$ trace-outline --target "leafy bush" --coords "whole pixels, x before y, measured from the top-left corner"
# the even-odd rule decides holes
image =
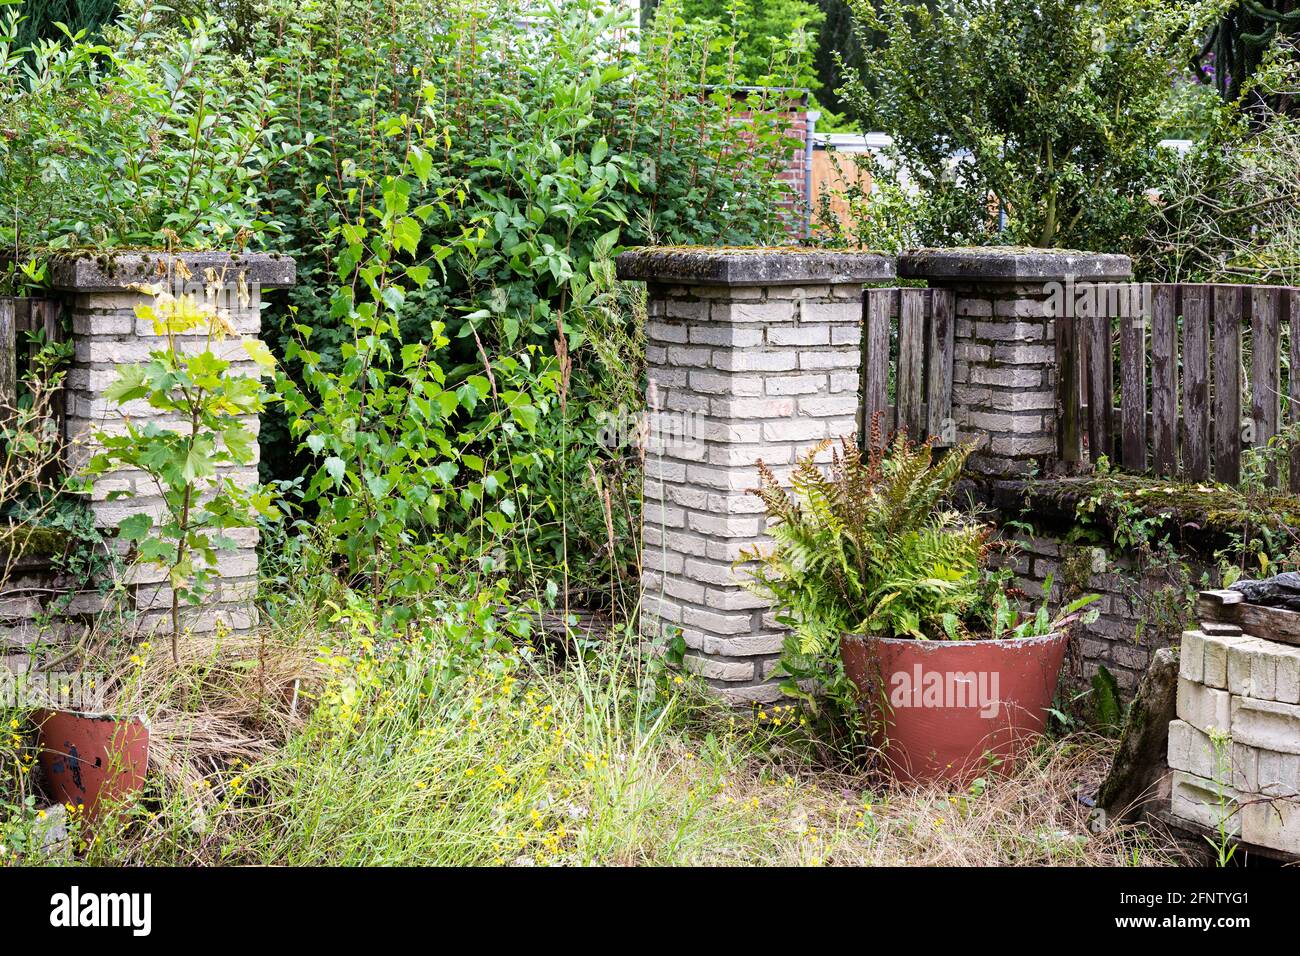
[[[1139,237],[1152,210],[1146,192],[1175,159],[1159,147],[1169,109],[1172,67],[1207,12],[1200,4],[1171,6],[1150,0],[1047,0],[948,0],[932,5],[886,0],[877,4],[861,1],[853,5],[862,28],[882,35],[884,45],[865,61],[865,78],[850,78],[847,94],[862,125],[894,136],[893,159],[905,166],[916,189],[903,191],[916,239],[923,245],[1005,243],[1099,249],[1128,248]]]
[[[277,140],[279,94],[269,81],[263,65],[231,59],[220,50],[221,25],[198,20],[159,29],[149,15],[106,31],[102,42],[87,39],[83,31],[74,38],[38,41],[28,49],[17,47],[18,14],[11,8],[0,17],[0,200],[0,246],[20,252],[91,246],[110,248],[175,246],[193,248],[241,246],[266,226],[260,209],[267,173],[295,150]]]

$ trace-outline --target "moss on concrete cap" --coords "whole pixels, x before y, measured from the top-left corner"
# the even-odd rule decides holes
[[[51,287],[60,290],[79,292],[111,292],[124,290],[132,284],[160,281],[175,271],[175,263],[180,262],[200,282],[206,270],[212,269],[232,280],[239,272],[243,274],[248,285],[263,288],[282,288],[292,286],[296,279],[296,264],[291,257],[275,253],[243,253],[209,252],[170,253],[151,251],[125,251],[119,252],[82,253],[59,257],[50,263]]]
[[[691,285],[763,285],[864,283],[892,279],[895,275],[894,257],[877,253],[796,247],[701,247],[644,247],[623,252],[616,259],[617,276],[622,279]]]
[[[899,277],[938,280],[965,280],[1006,281],[1083,279],[1101,281],[1128,281],[1132,275],[1132,262],[1128,256],[1072,250],[1046,249],[1027,247],[967,247],[961,248],[909,250],[899,256],[897,266]]]

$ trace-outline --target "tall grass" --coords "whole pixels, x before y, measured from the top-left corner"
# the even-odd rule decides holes
[[[795,712],[782,708],[737,713],[697,694],[690,682],[637,655],[631,640],[612,640],[558,661],[546,653],[482,654],[468,670],[462,666],[481,637],[448,618],[410,639],[378,639],[363,620],[338,613],[326,631],[211,644],[191,643],[179,667],[161,649],[149,648],[117,686],[139,688],[132,704],[152,717],[154,733],[150,781],[143,797],[92,827],[75,827],[71,844],[51,855],[29,851],[24,863],[82,861],[94,864],[419,864],[464,865],[636,864],[1158,864],[1176,860],[1169,843],[1141,829],[1115,829],[1093,836],[1076,796],[1103,773],[1108,755],[1096,739],[1077,738],[1045,745],[1021,773],[973,792],[893,789],[883,780],[818,768]]]

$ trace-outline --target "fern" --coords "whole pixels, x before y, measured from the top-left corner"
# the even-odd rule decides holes
[[[852,439],[843,439],[825,470],[816,461],[833,443],[823,441],[800,458],[793,470],[788,493],[768,468],[759,463],[760,487],[753,490],[765,506],[773,546],[743,553],[750,589],[774,602],[793,631],[792,650],[809,659],[835,650],[844,633],[877,633],[928,639],[960,639],[970,635],[970,625],[987,603],[980,577],[991,531],[945,507],[970,452],[962,447],[938,457],[931,444],[915,445],[899,434],[885,450],[880,447],[878,426],[873,422],[873,441],[865,454]]]

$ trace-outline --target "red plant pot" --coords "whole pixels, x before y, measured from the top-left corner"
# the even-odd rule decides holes
[[[51,797],[60,802],[83,805],[88,818],[95,818],[102,802],[115,805],[142,788],[148,763],[149,729],[143,718],[120,718],[67,711],[46,710],[38,713],[40,740],[40,762],[46,777]]]
[[[949,781],[965,786],[984,774],[1010,772],[1027,746],[1043,731],[1069,638],[1063,632],[1040,637],[1010,640],[927,641],[846,635],[840,645],[846,672],[860,693],[872,738],[892,773],[903,782]]]

